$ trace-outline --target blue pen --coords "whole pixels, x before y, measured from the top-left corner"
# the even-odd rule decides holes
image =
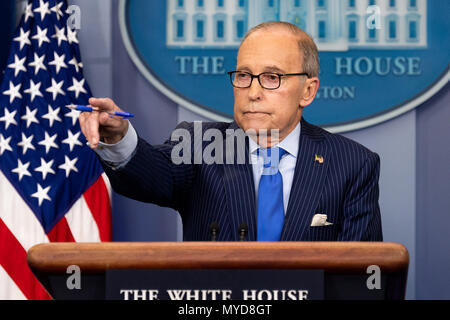
[[[95,107],[86,106],[78,105],[66,105],[67,108],[83,112],[91,112],[95,111],[104,112],[108,113],[111,117],[116,116],[123,117],[121,118],[126,119],[134,117],[134,114],[126,112],[122,112],[116,111],[112,112],[99,109]]]

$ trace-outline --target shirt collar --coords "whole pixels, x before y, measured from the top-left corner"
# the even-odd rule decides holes
[[[298,154],[300,134],[301,134],[301,128],[300,121],[295,128],[280,142],[277,146],[283,149],[289,153],[291,155],[296,158]],[[249,145],[250,153],[252,154],[256,154],[256,152],[260,147],[253,139],[249,138]]]

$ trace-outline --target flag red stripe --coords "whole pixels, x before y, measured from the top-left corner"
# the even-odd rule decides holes
[[[84,193],[84,197],[87,204],[99,229],[100,240],[103,242],[108,241],[112,241],[112,235],[111,212],[111,206],[108,191],[105,183],[101,175],[98,180]]]
[[[0,220],[0,243],[2,244],[2,248],[0,251],[0,263],[4,269],[22,292],[27,299],[40,300],[51,300],[51,297],[35,277],[29,268],[26,259],[26,252],[24,249],[1,219]]]
[[[49,241],[54,242],[75,242],[75,240],[72,233],[67,221],[65,217],[62,217],[58,222],[52,229],[51,231],[47,233],[47,234]]]

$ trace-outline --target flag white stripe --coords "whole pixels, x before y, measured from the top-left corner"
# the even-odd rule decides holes
[[[108,192],[109,198],[111,205],[112,207],[112,188],[108,177],[105,172],[104,174],[103,172],[102,177],[106,186]]]
[[[4,269],[0,264],[0,300],[26,300],[26,298],[22,292]]]
[[[99,229],[87,204],[84,197],[80,197],[71,208],[65,216],[65,217],[70,228],[75,241],[78,242],[100,242]]]
[[[26,251],[36,244],[49,242],[47,235],[46,235],[42,226],[32,211],[28,206],[9,181],[0,169],[0,193],[3,199],[0,203],[0,217],[11,232]],[[5,199],[9,199],[6,202]]]

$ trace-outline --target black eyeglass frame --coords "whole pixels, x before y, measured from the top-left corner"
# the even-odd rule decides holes
[[[227,72],[230,77],[230,81],[233,87],[240,88],[247,88],[251,87],[254,78],[257,78],[259,83],[261,87],[267,90],[275,90],[281,87],[281,77],[288,76],[307,76],[307,78],[310,78],[308,73],[295,73],[281,74],[273,72],[264,72],[257,75],[254,75],[248,72],[244,71],[236,71],[238,70],[234,71]],[[259,77],[264,74],[277,75],[279,79],[278,83],[279,83],[278,87],[274,88],[268,88],[263,86]],[[238,73],[238,72],[248,74],[251,78],[249,85],[245,87],[241,87],[237,86],[233,83],[233,74]]]

